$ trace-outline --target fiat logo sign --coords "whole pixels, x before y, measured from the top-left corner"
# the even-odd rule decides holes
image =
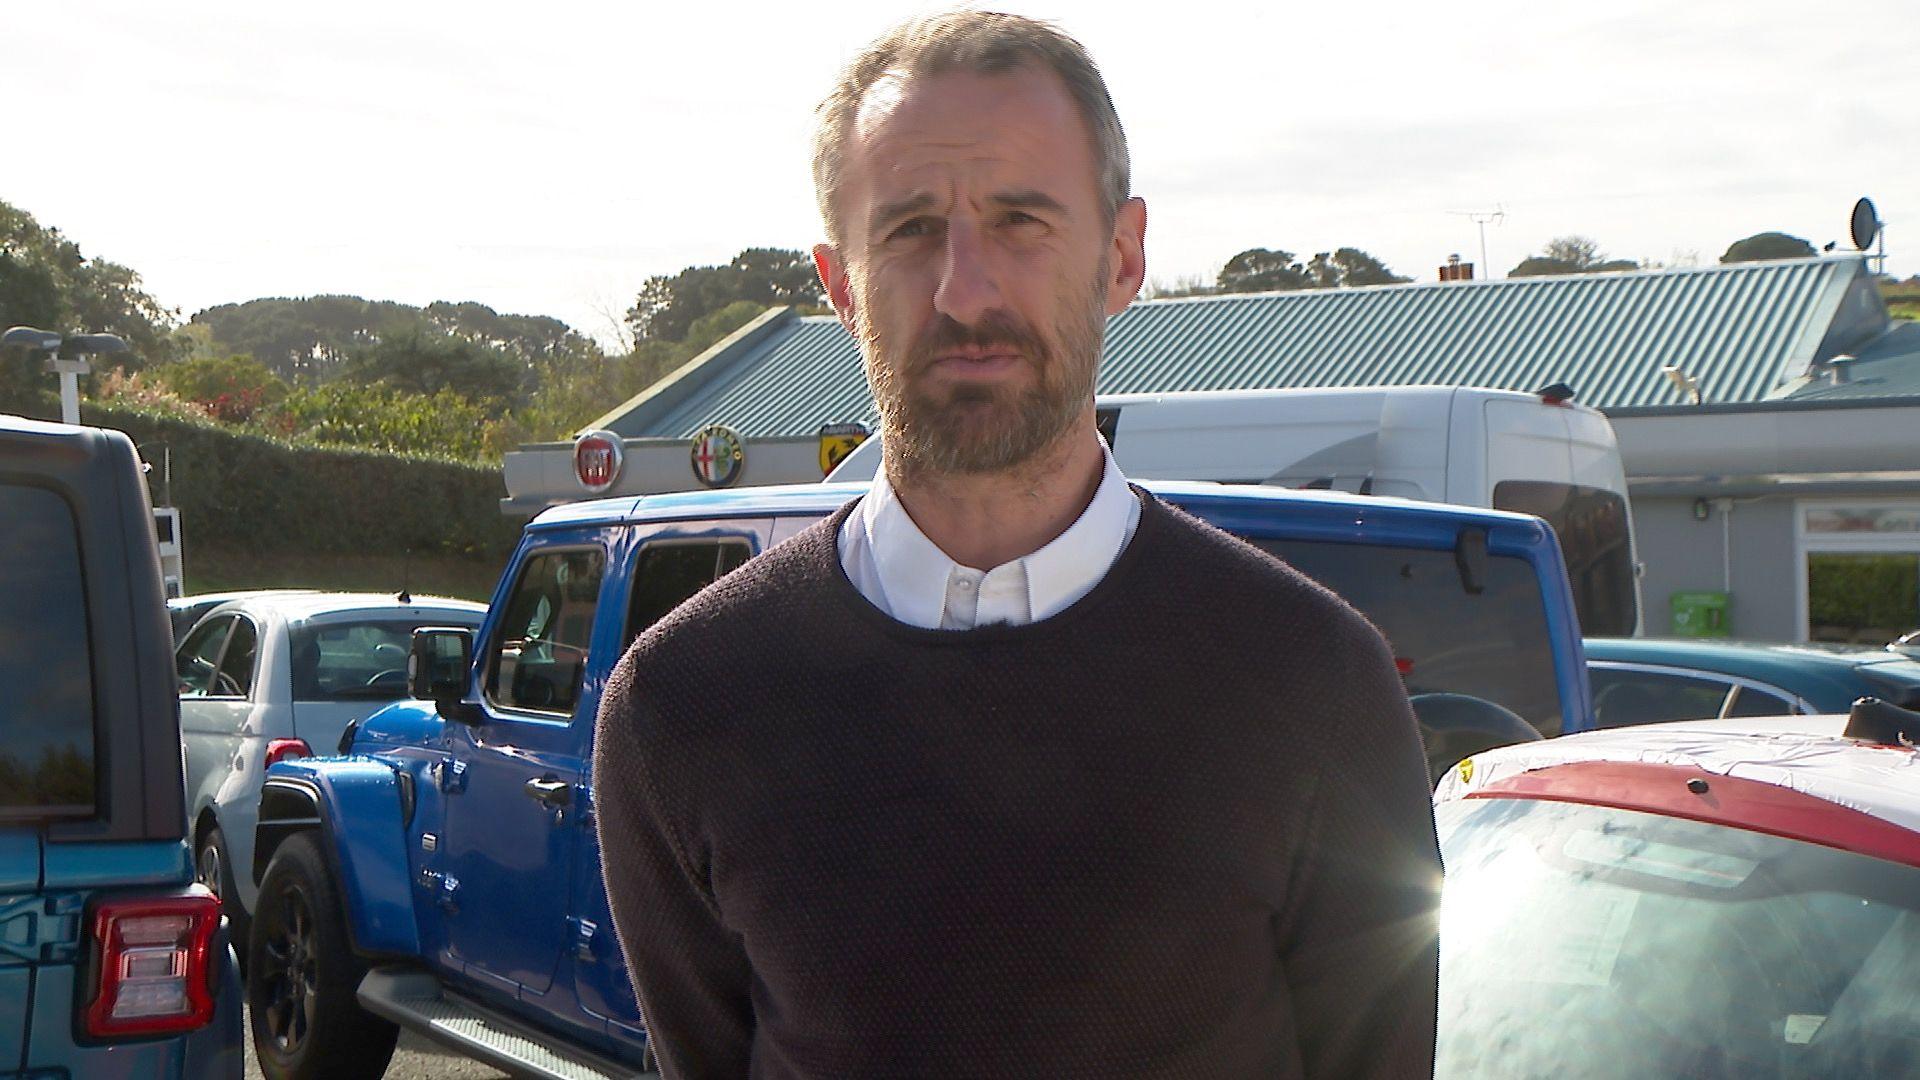
[[[589,493],[598,494],[608,491],[618,480],[623,463],[623,439],[616,433],[603,430],[585,432],[576,439],[573,450],[574,471],[583,488]]]

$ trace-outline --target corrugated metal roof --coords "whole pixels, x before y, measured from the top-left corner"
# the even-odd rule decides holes
[[[1705,402],[1756,401],[1808,369],[1824,342],[1848,285],[1863,273],[1858,256],[1657,271],[1142,301],[1110,319],[1097,389],[1102,393],[1325,386],[1459,384],[1530,390],[1558,381],[1575,386],[1580,401],[1603,408],[1677,404],[1681,399],[1661,369],[1674,364],[1696,379]],[[855,343],[833,317],[795,318],[705,366],[700,387],[669,405],[640,400],[616,428],[626,435],[684,438],[708,423],[724,423],[750,438],[811,437],[824,422],[875,421]]]

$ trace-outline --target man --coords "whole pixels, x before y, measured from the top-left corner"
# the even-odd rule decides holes
[[[865,497],[714,585],[639,639],[606,688],[594,764],[599,826],[614,920],[666,1077],[1151,1076],[1421,1076],[1432,1070],[1438,859],[1417,732],[1386,646],[1360,615],[1275,560],[1127,486],[1096,433],[1092,392],[1105,318],[1128,305],[1144,278],[1145,204],[1129,195],[1125,141],[1100,77],[1079,45],[1044,23],[970,11],[908,24],[869,46],[822,105],[814,174],[830,241],[814,254],[833,306],[858,341],[882,421],[885,475]]]

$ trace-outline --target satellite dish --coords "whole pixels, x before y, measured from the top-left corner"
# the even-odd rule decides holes
[[[1865,251],[1872,246],[1881,228],[1881,224],[1874,206],[1868,198],[1862,197],[1856,203],[1852,212],[1850,224],[1850,233],[1852,241],[1857,250]]]

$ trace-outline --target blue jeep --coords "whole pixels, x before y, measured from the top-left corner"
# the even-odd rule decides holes
[[[527,526],[480,631],[422,630],[415,635],[411,677],[417,698],[375,714],[343,738],[342,757],[278,763],[266,777],[252,871],[262,880],[251,941],[248,991],[257,1053],[269,1077],[377,1077],[402,1026],[519,1075],[570,1077],[628,1075],[647,1066],[646,1039],[602,890],[588,758],[600,692],[619,655],[638,633],[716,578],[824,516],[863,489],[820,485],[607,499],[549,509]],[[1491,511],[1277,488],[1164,483],[1147,485],[1163,498],[1274,553],[1341,592],[1387,633],[1416,704],[1435,771],[1488,746],[1593,726],[1572,598],[1557,543],[1539,519]]]
[[[148,495],[135,448],[122,433],[0,416],[0,1076],[42,1078],[241,1077],[243,1061],[241,984],[216,897],[195,883],[189,847],[172,645]]]

